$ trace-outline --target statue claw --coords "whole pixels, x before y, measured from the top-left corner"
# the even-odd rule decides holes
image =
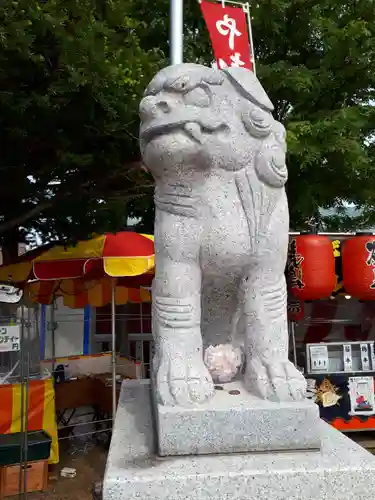
[[[211,398],[214,393],[214,386],[210,375],[202,360],[198,359],[193,360],[185,359],[181,357],[177,359],[174,356],[174,360],[170,359],[161,360],[157,374],[157,389],[159,401],[162,405],[177,406],[190,406],[196,404],[201,404]]]
[[[286,402],[289,401],[300,401],[304,399],[306,395],[306,381],[302,374],[289,360],[283,361],[273,360],[267,362],[258,358],[252,358],[247,365],[244,380],[244,384],[250,392],[263,399]]]

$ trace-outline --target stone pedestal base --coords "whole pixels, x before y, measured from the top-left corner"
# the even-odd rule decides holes
[[[104,480],[103,500],[253,500],[372,500],[375,484],[375,457],[323,422],[319,422],[321,451],[275,452],[158,458],[156,454],[155,430],[153,426],[149,381],[132,381],[123,383]],[[280,423],[275,421],[270,424],[276,426]]]
[[[217,390],[214,397],[206,403],[195,407],[187,408],[163,406],[154,402],[155,422],[158,439],[158,455],[164,456],[237,453],[242,452],[320,449],[319,426],[319,408],[310,401],[283,403],[278,403],[262,400],[248,393],[240,381],[221,385],[224,390]]]

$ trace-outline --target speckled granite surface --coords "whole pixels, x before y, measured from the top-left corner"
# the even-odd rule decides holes
[[[321,452],[278,452],[201,456],[173,457],[162,459],[156,457],[148,381],[130,381],[123,384],[104,481],[103,500],[183,500],[187,499],[202,500],[311,500],[371,500],[375,489],[375,460],[373,456],[327,424],[320,422],[322,445]],[[275,420],[274,425],[280,424]]]
[[[164,405],[181,406],[205,402],[214,396],[213,382],[202,355],[204,346],[233,342],[242,336],[246,361],[243,380],[249,392],[264,399],[287,401],[302,401],[306,390],[306,380],[288,358],[287,294],[285,276],[289,236],[289,216],[285,185],[288,175],[286,163],[286,130],[272,115],[274,107],[255,74],[243,68],[226,68],[222,71],[192,63],[163,67],[148,84],[140,105],[140,148],[144,164],[155,179],[155,220],[154,229],[155,253],[155,273],[152,289],[152,328],[155,352],[153,364],[159,401]]]
[[[162,456],[250,452],[255,451],[320,449],[320,438],[318,426],[319,412],[318,406],[309,401],[287,402],[275,403],[255,397],[245,390],[241,381],[231,383],[219,385],[224,390],[217,390],[214,398],[200,405],[186,408],[166,406],[155,403],[156,428],[158,436],[158,454]]]

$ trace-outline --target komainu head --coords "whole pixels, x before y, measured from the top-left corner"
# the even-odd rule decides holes
[[[282,187],[287,180],[285,135],[284,127],[272,117],[273,106],[257,78],[251,71],[240,68],[228,68],[222,71],[194,64],[182,64],[168,67],[160,71],[149,84],[140,106],[141,127],[140,132],[140,144],[144,162],[155,176],[173,170],[177,165],[203,169],[224,169],[230,171],[236,171],[246,168],[254,169],[260,180],[274,187]]]

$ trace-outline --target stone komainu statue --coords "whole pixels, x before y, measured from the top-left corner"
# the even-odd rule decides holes
[[[156,271],[153,287],[153,332],[155,343],[154,366],[158,398],[162,404],[185,405],[204,402],[214,394],[213,381],[203,361],[203,348],[208,345],[242,339],[246,361],[243,383],[253,395],[277,401],[300,400],[305,394],[305,379],[288,359],[288,338],[284,271],[287,255],[289,219],[287,201],[284,186],[287,179],[285,129],[272,115],[273,106],[254,73],[240,68],[229,68],[221,71],[193,64],[182,64],[166,68],[159,72],[148,86],[140,106],[141,125],[140,141],[143,160],[154,176],[156,213],[155,228]]]

